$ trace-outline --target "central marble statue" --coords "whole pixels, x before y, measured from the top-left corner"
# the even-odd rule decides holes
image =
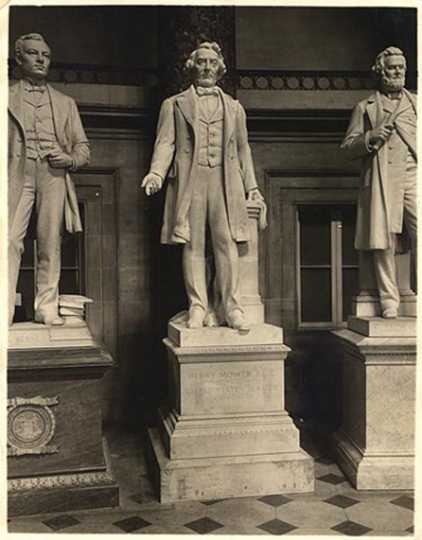
[[[184,279],[189,302],[188,328],[225,324],[239,330],[249,328],[240,301],[238,243],[249,241],[247,201],[264,201],[257,186],[247,132],[245,111],[240,103],[224,92],[216,84],[226,71],[223,55],[218,44],[214,42],[202,42],[187,60],[185,67],[191,76],[193,83],[188,89],[165,100],[161,108],[150,171],[141,182],[146,194],[150,195],[160,190],[166,177],[168,182],[161,239],[163,244],[184,244],[183,263]],[[208,226],[210,231],[216,272],[213,298],[208,298],[207,284],[206,241]]]

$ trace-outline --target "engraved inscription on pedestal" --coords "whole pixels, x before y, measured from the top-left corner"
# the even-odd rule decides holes
[[[46,398],[38,396],[33,398],[21,398],[17,397],[8,400],[8,425],[7,436],[8,456],[18,456],[31,454],[35,455],[57,453],[59,450],[57,446],[47,445],[54,438],[56,423],[54,414],[50,407],[58,404],[58,397]]]
[[[257,410],[264,412],[279,411],[283,409],[282,400],[282,391],[283,377],[277,361],[252,361],[248,362],[234,361],[227,363],[209,363],[201,365],[189,364],[182,367],[183,414],[213,414],[233,412],[253,412]]]
[[[299,432],[284,407],[284,361],[290,349],[283,344],[282,329],[266,324],[251,325],[248,334],[240,334],[232,329],[223,327],[194,329],[186,328],[181,317],[176,317],[169,322],[169,337],[164,340],[169,360],[169,404],[160,410],[158,430],[149,430],[149,454],[156,486],[161,502],[266,495],[284,492],[312,491],[314,487],[314,468],[312,458],[300,448]]]

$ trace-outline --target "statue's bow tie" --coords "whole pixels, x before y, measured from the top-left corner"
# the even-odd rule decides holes
[[[38,92],[42,93],[46,90],[46,86],[39,86],[33,85],[35,86],[31,86],[25,87],[25,90],[28,92]]]
[[[218,89],[216,86],[212,87],[201,87],[200,86],[196,87],[197,96],[205,96],[214,95],[218,96]]]

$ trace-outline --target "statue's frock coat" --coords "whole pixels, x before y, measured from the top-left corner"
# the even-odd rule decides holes
[[[351,159],[362,159],[361,182],[359,193],[355,241],[355,248],[359,250],[389,249],[391,241],[392,233],[402,232],[395,229],[393,215],[397,213],[396,204],[403,205],[403,200],[392,197],[392,179],[388,177],[391,172],[388,161],[388,144],[384,144],[376,151],[369,152],[366,140],[367,132],[381,124],[387,115],[383,108],[380,91],[358,103],[353,112],[347,133],[341,147],[347,152]],[[407,144],[409,149],[416,158],[416,138],[405,132],[399,133]],[[403,91],[409,100],[416,115],[416,97],[405,89]]]
[[[8,136],[8,211],[9,227],[12,225],[18,203],[22,193],[24,181],[26,150],[25,130],[23,124],[23,81],[21,80],[10,86],[9,93],[8,119],[9,123]],[[80,118],[75,101],[70,97],[63,94],[47,84],[47,89],[49,93],[53,112],[53,118],[57,140],[64,152],[70,155],[78,144],[86,145],[87,139]],[[66,184],[65,221],[66,229],[70,232],[77,232],[82,230],[75,188],[69,175],[66,171],[65,180]],[[89,160],[89,155],[83,157],[85,162]]]
[[[198,174],[199,111],[195,88],[191,86],[186,91],[166,99],[162,105],[158,123],[156,140],[150,170],[167,179],[167,188],[161,242],[166,244],[185,243],[190,241],[189,211],[194,182]],[[228,220],[232,237],[236,242],[248,241],[248,221],[245,192],[257,187],[250,148],[248,143],[245,112],[241,104],[220,90],[224,110],[223,167],[225,196]]]

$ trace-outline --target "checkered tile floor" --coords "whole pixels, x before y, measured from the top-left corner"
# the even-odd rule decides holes
[[[128,533],[152,534],[156,533],[179,534],[248,534],[303,535],[397,536],[413,534],[414,500],[412,492],[358,492],[352,488],[336,465],[327,457],[311,446],[306,448],[315,458],[315,492],[308,494],[281,494],[258,497],[188,502],[160,505],[153,494],[142,452],[142,441],[131,435],[116,433],[109,434],[113,471],[120,486],[120,508],[50,514],[9,519],[9,532],[38,533]]]

